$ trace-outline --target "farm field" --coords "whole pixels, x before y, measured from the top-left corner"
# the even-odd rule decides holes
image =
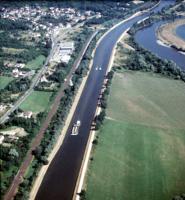
[[[2,76],[0,76],[0,89],[4,89],[8,84],[8,83],[12,81],[14,79],[12,77]]]
[[[43,65],[43,63],[45,60],[45,56],[41,55],[40,54],[37,58],[31,61],[29,61],[25,67],[30,69],[35,70],[39,68]]]
[[[122,73],[115,73],[108,102],[107,115],[104,124],[98,134],[99,136],[98,144],[93,155],[93,160],[90,165],[87,178],[87,199],[96,200],[110,200],[112,199],[121,200],[125,199],[130,200],[140,199],[145,200],[169,200],[174,196],[185,192],[185,125],[184,121],[185,117],[185,85],[183,82],[160,77],[154,74],[138,72],[126,72]]]
[[[24,111],[41,112],[47,109],[50,104],[49,99],[50,101],[50,97],[52,94],[52,92],[36,91],[34,91],[20,106],[20,108],[24,110]]]

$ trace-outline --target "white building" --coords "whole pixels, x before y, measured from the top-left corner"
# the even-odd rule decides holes
[[[45,78],[47,77],[43,75],[40,80],[42,84],[42,82],[48,82],[47,78]]]
[[[32,111],[26,111],[21,113],[20,114],[19,112],[18,117],[22,117],[26,119],[31,118],[32,114],[33,114]]]
[[[61,62],[68,63],[71,57],[70,55],[64,54],[65,55],[61,55]]]
[[[74,50],[74,42],[63,42],[59,44],[58,43],[59,48],[58,51],[56,51],[52,59],[54,62],[58,62],[59,64],[59,62],[68,63]]]
[[[15,64],[15,67],[18,68],[24,68],[25,66],[25,64],[23,63],[19,63]]]
[[[13,69],[12,72],[13,77],[18,78],[19,76],[19,71],[16,67],[16,69]]]
[[[60,44],[60,50],[68,50],[73,51],[74,49],[74,42],[64,42]]]
[[[5,110],[7,106],[2,104],[0,106],[0,112],[4,111]]]

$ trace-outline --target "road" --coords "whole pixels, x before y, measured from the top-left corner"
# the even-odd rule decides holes
[[[0,119],[0,124],[5,122],[8,118],[9,115],[17,109],[20,105],[33,91],[36,85],[39,83],[40,79],[47,69],[47,66],[49,62],[53,56],[55,52],[56,52],[58,47],[57,44],[58,40],[57,36],[55,37],[52,36],[51,38],[52,42],[52,48],[43,66],[34,77],[33,76],[32,82],[29,89],[17,100],[14,104]],[[62,38],[67,32],[68,34],[69,29],[67,29],[62,33]],[[61,34],[60,37],[61,39]]]
[[[79,53],[78,57],[74,63],[69,73],[66,78],[66,80],[60,89],[56,97],[48,114],[44,122],[39,131],[39,132],[34,139],[28,152],[18,172],[14,178],[10,187],[8,191],[4,197],[4,200],[9,200],[13,199],[18,189],[19,185],[22,181],[22,177],[23,177],[30,164],[31,163],[33,158],[32,151],[34,149],[39,145],[42,139],[44,134],[48,127],[52,119],[52,118],[56,112],[60,103],[61,98],[65,95],[64,91],[68,86],[73,75],[76,69],[79,65],[90,43],[97,33],[99,31],[97,31],[90,35],[89,37]]]
[[[0,124],[6,121],[7,120],[9,115],[18,108],[23,101],[31,94],[34,88],[38,83],[42,75],[47,70],[47,66],[51,58],[56,50],[57,44],[56,40],[54,38],[53,42],[53,46],[48,57],[47,58],[44,65],[43,66],[39,71],[34,77],[32,80],[32,82],[29,89],[22,95],[8,111],[0,118]]]
[[[93,61],[93,65],[88,78],[85,86],[70,124],[64,140],[62,145],[51,163],[45,175],[35,199],[38,200],[70,200],[72,199],[76,183],[80,169],[86,147],[92,122],[94,118],[95,111],[97,106],[98,100],[103,83],[104,77],[105,76],[112,52],[114,46],[120,36],[126,29],[130,28],[133,24],[142,19],[148,16],[148,13],[141,15],[132,19],[126,22],[121,24],[113,29],[109,32],[105,36],[100,42],[97,47]],[[81,125],[79,129],[79,133],[77,136],[71,135],[73,125],[77,120],[81,120]],[[154,9],[159,10],[167,4],[162,1],[159,6]]]

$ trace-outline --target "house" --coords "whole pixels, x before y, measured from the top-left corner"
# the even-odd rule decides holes
[[[65,50],[70,50],[72,52],[74,49],[74,42],[62,42],[60,45],[60,50],[64,51]]]
[[[55,52],[55,53],[51,60],[53,60],[55,62],[61,62],[68,63],[71,57],[71,55],[74,49],[74,42],[63,42],[58,44],[59,48],[57,52]]]
[[[24,114],[24,118],[25,118],[28,119],[26,118],[31,118],[32,114],[33,114],[32,111],[25,111]]]
[[[5,67],[13,67],[15,65],[13,63],[9,62],[4,62]]]
[[[0,144],[2,144],[5,138],[3,135],[0,135]]]
[[[66,54],[62,54],[64,55],[61,55],[61,62],[68,63],[70,59],[71,56]]]
[[[45,77],[47,76],[42,76],[40,80],[41,84],[43,82],[48,82],[47,78]]]
[[[71,28],[71,24],[69,23],[67,23],[66,28]]]
[[[18,68],[16,68],[12,70],[12,75],[13,77],[18,78],[20,73],[19,72]]]
[[[21,68],[25,67],[25,64],[23,63],[19,63],[15,64],[16,69],[17,68]]]
[[[2,104],[0,106],[0,112],[4,111],[5,110],[7,106]]]
[[[21,113],[20,114],[19,112],[18,117],[22,117],[26,119],[32,118],[31,117],[33,113],[31,112],[33,111],[26,111]]]

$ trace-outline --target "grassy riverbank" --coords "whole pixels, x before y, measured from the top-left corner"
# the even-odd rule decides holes
[[[129,200],[141,198],[145,200],[171,199],[175,195],[184,192],[185,184],[185,174],[184,170],[185,160],[184,156],[185,148],[185,127],[183,120],[185,117],[185,107],[184,109],[185,95],[184,91],[185,87],[183,82],[160,77],[151,73],[133,72],[115,73],[111,89],[110,97],[108,101],[107,116],[103,126],[98,134],[99,136],[99,143],[95,150],[94,157],[88,174],[87,185],[87,199],[95,200],[106,199],[129,199]]]

